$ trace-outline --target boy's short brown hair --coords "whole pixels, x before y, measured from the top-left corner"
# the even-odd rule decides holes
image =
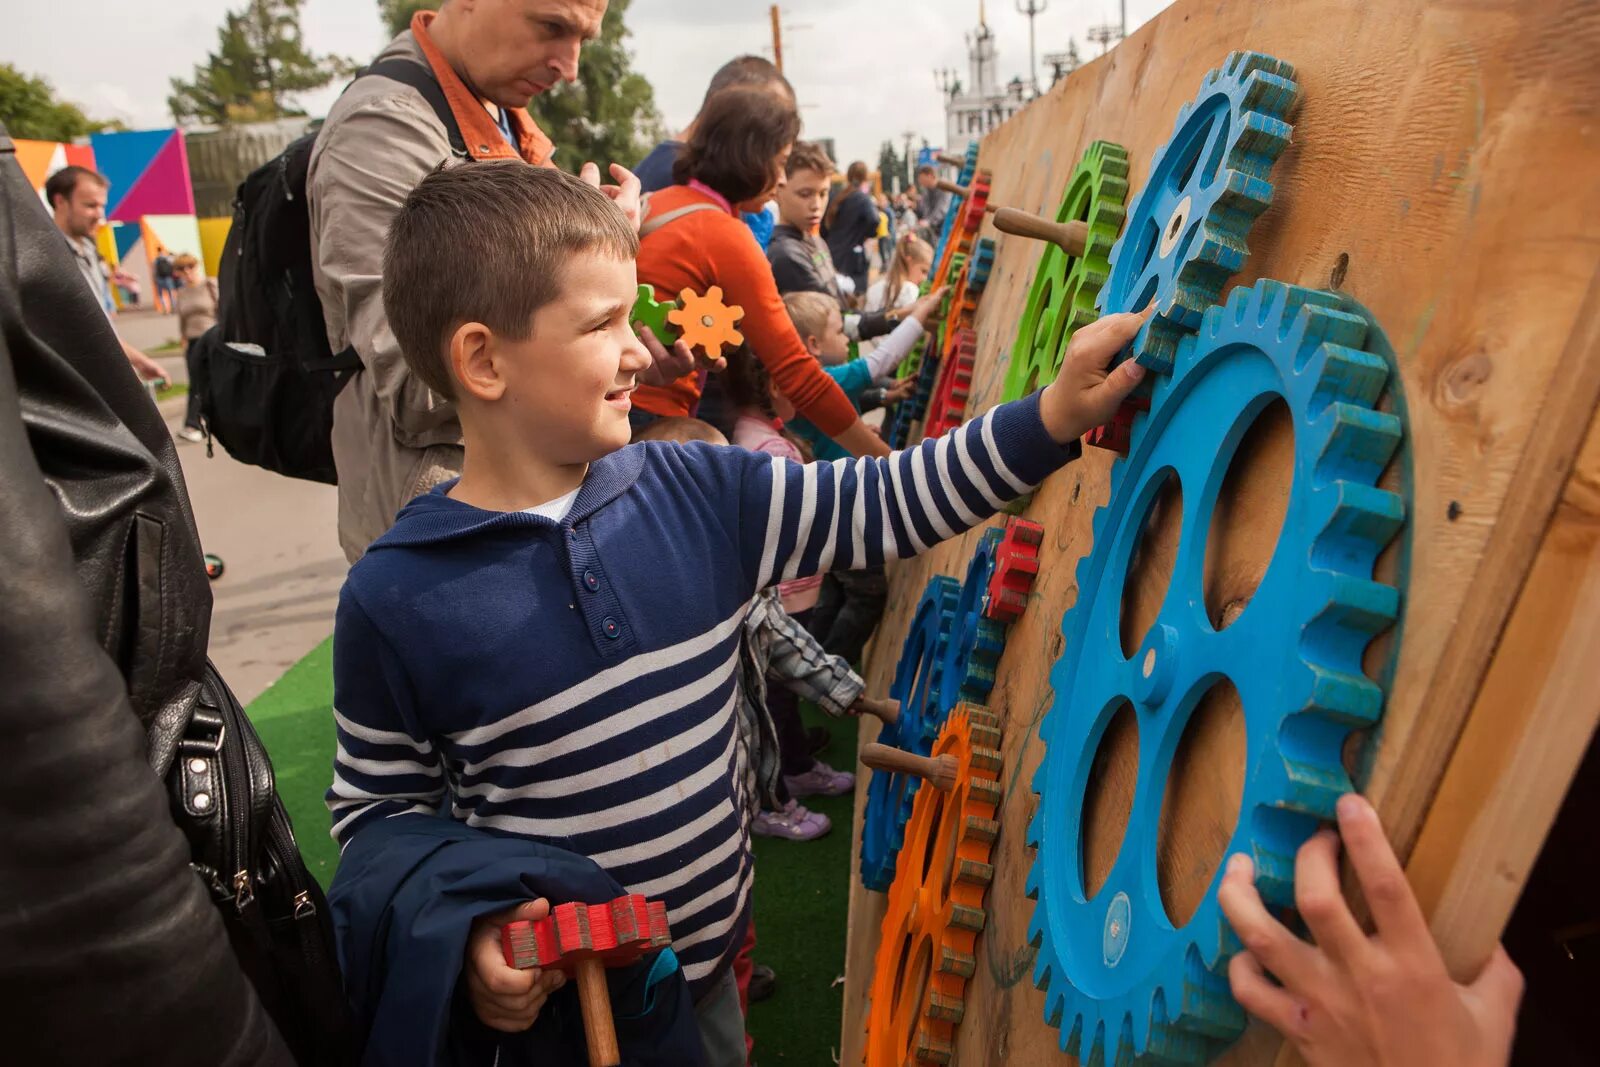
[[[382,298],[387,319],[412,372],[440,397],[456,399],[455,383],[444,350],[445,340],[460,323],[475,321],[508,338],[523,339],[532,331],[534,313],[560,296],[563,261],[576,252],[600,252],[623,260],[637,257],[638,237],[625,216],[604,193],[571,175],[514,159],[442,165],[417,184],[391,222],[383,259]]]
[[[835,171],[834,163],[819,145],[811,142],[795,142],[787,160],[785,170],[787,176],[792,176],[803,171],[817,172],[825,178],[831,176]]]
[[[811,291],[797,291],[783,295],[784,305],[797,332],[803,340],[811,336],[821,339],[827,327],[830,312],[840,310],[837,301],[824,294]]]

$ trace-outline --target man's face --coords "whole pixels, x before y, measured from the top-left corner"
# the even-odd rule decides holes
[[[561,464],[590,463],[628,444],[631,435],[628,417],[637,376],[651,365],[650,355],[635,335],[629,320],[637,293],[636,262],[596,252],[573,253],[563,268],[561,295],[535,313],[532,333],[523,340],[496,339],[496,360],[507,383],[502,402],[513,418],[516,430],[534,453]]]
[[[829,189],[828,176],[814,170],[798,170],[788,177],[776,194],[781,221],[806,233],[813,232],[821,223],[827,204]]]
[[[58,224],[68,236],[76,239],[91,236],[104,219],[108,193],[107,187],[88,178],[79,179],[70,198],[57,198],[55,207]]]
[[[475,89],[487,100],[504,107],[524,107],[531,97],[562,83],[577,80],[580,44],[598,37],[608,0],[454,0],[457,10],[451,14],[462,20],[465,74]]]
[[[936,183],[937,179],[935,174],[925,173],[918,173],[916,177],[917,184],[924,189],[931,189]]]

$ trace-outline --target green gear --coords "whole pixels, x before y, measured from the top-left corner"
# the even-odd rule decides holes
[[[1105,140],[1091,143],[1074,169],[1054,221],[1084,221],[1089,229],[1084,255],[1072,258],[1056,244],[1047,242],[1038,266],[1013,347],[1002,399],[1015,400],[1052,381],[1059,371],[1066,344],[1076,329],[1096,319],[1095,300],[1110,271],[1109,255],[1124,223],[1128,165],[1126,149]]]
[[[680,332],[676,326],[670,324],[667,319],[668,312],[679,307],[676,301],[657,302],[654,298],[654,288],[648,284],[640,284],[631,315],[631,322],[648,326],[663,345],[670,346],[679,338]]]

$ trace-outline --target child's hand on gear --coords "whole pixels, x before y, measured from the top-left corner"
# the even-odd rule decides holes
[[[910,397],[914,391],[917,383],[915,377],[908,377],[902,379],[898,379],[885,389],[885,405],[896,403]]]
[[[565,975],[559,971],[542,972],[539,968],[518,969],[506,964],[501,939],[501,927],[511,922],[520,920],[539,921],[550,914],[547,900],[538,899],[495,914],[479,917],[472,925],[467,946],[464,969],[468,992],[474,1011],[486,1027],[505,1032],[522,1032],[532,1026],[549,994],[565,985]]]
[[[1519,971],[1499,945],[1480,975],[1467,986],[1452,981],[1420,908],[1370,803],[1351,793],[1338,803],[1338,828],[1373,916],[1376,932],[1369,937],[1358,924],[1341,893],[1338,863],[1339,840],[1330,829],[1317,833],[1298,851],[1295,876],[1296,905],[1315,943],[1300,940],[1266,910],[1254,886],[1252,861],[1241,853],[1231,858],[1219,891],[1219,902],[1246,949],[1230,962],[1229,979],[1239,1004],[1281,1032],[1311,1067],[1449,1065],[1457,1067],[1500,1067],[1508,1062],[1523,981]]]
[[[948,286],[941,286],[919,297],[907,312],[907,316],[915,319],[926,329],[940,306],[948,290]]]
[[[899,701],[889,698],[874,698],[863,693],[849,709],[849,713],[854,716],[869,714],[887,723],[897,720],[900,705]]]
[[[1145,369],[1130,358],[1111,370],[1111,361],[1125,349],[1154,310],[1153,302],[1143,313],[1116,313],[1105,316],[1077,330],[1070,341],[1058,376],[1042,393],[1040,403],[1042,419],[1047,430],[1056,441],[1063,444],[1077,438],[1092,428],[1110,422],[1121,404],[1144,377]]]

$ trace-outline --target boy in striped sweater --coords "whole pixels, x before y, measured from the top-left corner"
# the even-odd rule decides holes
[[[522,835],[587,856],[629,890],[666,901],[674,940],[713,1067],[744,1063],[743,1030],[730,966],[748,923],[752,856],[738,770],[736,713],[741,627],[755,594],[782,579],[909,557],[978,523],[1077,455],[1079,434],[1109,419],[1141,375],[1131,361],[1106,371],[1143,317],[1114,315],[1076,333],[1059,378],[1040,394],[999,407],[942,438],[885,458],[808,465],[712,445],[628,444],[630,394],[650,358],[629,327],[636,288],[634,231],[605,195],[561,171],[485,161],[436,171],[418,184],[392,222],[384,261],[383,296],[388,319],[416,377],[458,406],[466,443],[463,475],[411,501],[348,576],[338,607],[334,652],[337,753],[328,802],[341,844],[378,820],[449,817],[496,833]],[[510,970],[499,958],[496,918],[475,925],[462,967],[465,996],[481,1022],[508,1033],[528,1028],[561,976]],[[522,916],[543,914],[541,900],[518,910]]]

